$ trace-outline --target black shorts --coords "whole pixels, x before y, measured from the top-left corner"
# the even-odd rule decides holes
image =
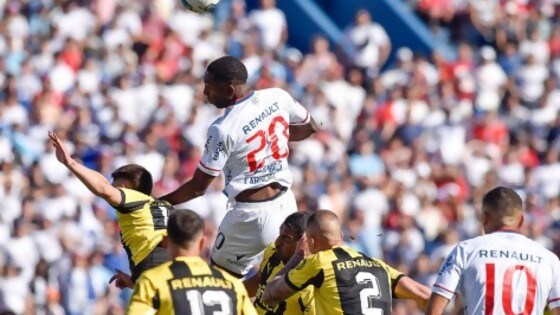
[[[131,267],[131,279],[135,282],[140,276],[143,272],[147,270],[160,265],[170,260],[169,259],[166,248],[164,248],[159,245],[142,260],[138,265]]]

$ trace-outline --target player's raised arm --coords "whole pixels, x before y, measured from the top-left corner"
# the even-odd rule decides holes
[[[174,191],[166,195],[159,198],[167,201],[174,205],[180,204],[203,195],[211,184],[215,177],[219,176],[229,157],[229,144],[228,137],[221,132],[217,126],[211,125],[208,130],[207,139],[204,152],[201,161],[192,178],[186,182]]]
[[[54,132],[49,131],[49,138],[52,140],[57,160],[67,167],[71,172],[75,174],[82,183],[94,194],[102,198],[113,206],[119,206],[122,201],[122,197],[121,193],[117,188],[113,187],[103,175],[80,164],[72,158],[63,142],[57,136]]]

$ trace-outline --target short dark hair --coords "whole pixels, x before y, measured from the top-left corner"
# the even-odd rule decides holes
[[[305,232],[306,226],[307,226],[307,222],[312,213],[309,211],[305,211],[301,212],[296,212],[289,215],[285,220],[283,224],[293,230],[296,235],[298,239],[302,237]]]
[[[211,76],[212,80],[229,83],[234,85],[245,84],[248,78],[248,73],[247,69],[241,60],[231,56],[225,56],[212,61],[208,66],[206,72]]]
[[[204,220],[197,214],[193,210],[174,210],[169,217],[167,229],[169,239],[173,244],[186,249],[190,247],[192,242],[195,238],[197,236],[202,233],[205,227]]]
[[[519,212],[523,212],[523,203],[521,198],[513,189],[505,187],[499,186],[487,192],[483,198],[482,203],[483,209],[493,215],[496,215],[502,217],[512,216]]]
[[[125,179],[130,181],[133,185],[132,189],[138,191],[147,195],[151,195],[153,187],[153,181],[152,176],[148,170],[141,166],[136,164],[127,164],[116,169],[111,175],[113,180],[120,179]]]

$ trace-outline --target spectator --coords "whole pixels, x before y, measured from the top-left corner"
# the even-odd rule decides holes
[[[357,12],[355,19],[354,24],[349,27],[346,32],[346,41],[351,50],[351,60],[353,60],[355,65],[367,72],[370,78],[377,76],[381,68],[385,63],[391,50],[391,43],[389,38],[382,26],[372,21],[370,12],[363,10]]]
[[[436,51],[428,58],[406,47],[399,47],[394,64],[381,71],[391,50],[391,39],[366,11],[360,11],[345,33],[351,58],[333,52],[326,38],[316,37],[308,54],[288,46],[286,17],[273,1],[263,1],[260,9],[248,13],[243,0],[234,0],[228,7],[222,28],[208,15],[173,9],[180,3],[134,1],[83,1],[4,3],[6,28],[0,36],[0,148],[0,269],[5,275],[0,282],[0,309],[9,308],[19,314],[119,314],[128,301],[130,290],[119,290],[105,280],[115,269],[130,272],[115,220],[117,214],[105,203],[93,197],[56,161],[45,135],[54,128],[78,159],[107,176],[115,166],[134,161],[146,165],[155,176],[155,197],[165,194],[194,173],[204,146],[205,129],[221,112],[206,103],[202,76],[208,61],[226,52],[243,58],[255,87],[281,86],[290,89],[321,125],[321,131],[311,139],[291,145],[290,165],[294,178],[293,190],[301,209],[329,208],[344,220],[345,243],[375,257],[386,259],[428,286],[432,283],[440,259],[456,241],[479,235],[480,196],[498,184],[513,186],[525,196],[528,212],[527,225],[523,232],[560,254],[559,166],[560,104],[560,29],[554,22],[560,10],[549,1],[420,1],[439,30],[449,29],[458,58],[448,59]],[[206,237],[214,240],[217,226],[229,207],[223,192],[224,176],[212,184],[207,194],[183,206],[195,209],[207,222]],[[417,306],[399,302],[394,309],[395,314],[418,314]]]

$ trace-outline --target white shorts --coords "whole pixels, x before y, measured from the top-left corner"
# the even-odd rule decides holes
[[[279,236],[279,229],[286,217],[298,210],[295,198],[291,190],[287,189],[283,194],[269,201],[249,203],[233,202],[231,210],[227,212],[220,225],[218,234],[213,247],[211,257],[212,263],[240,278],[246,275],[257,262],[259,256],[266,247]]]

